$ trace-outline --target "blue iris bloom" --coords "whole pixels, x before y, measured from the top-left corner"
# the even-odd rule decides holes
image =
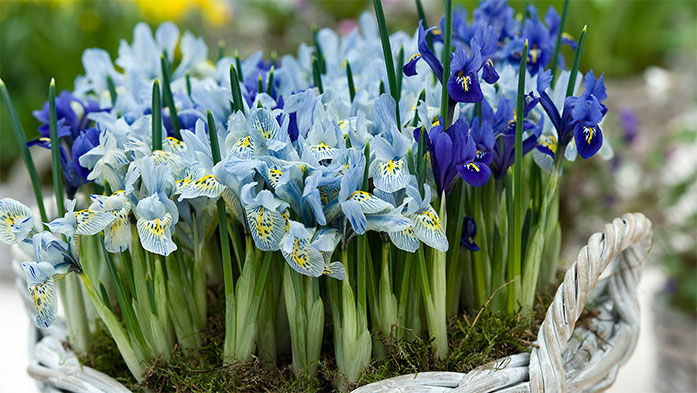
[[[49,327],[55,319],[57,312],[57,297],[55,285],[55,281],[63,277],[71,271],[82,272],[78,259],[74,256],[70,245],[59,239],[49,232],[42,232],[33,236],[31,241],[34,252],[34,261],[23,262],[21,266],[25,274],[28,291],[33,300],[36,312],[35,321],[36,325],[43,328]]]
[[[416,63],[421,59],[427,62],[437,77],[439,81],[442,81],[443,75],[443,68],[441,62],[433,53],[429,47],[426,38],[428,33],[435,29],[433,26],[426,31],[423,26],[423,21],[419,21],[418,32],[418,47],[419,53],[413,55],[404,66],[403,69],[404,74],[408,76],[412,76],[416,74]]]
[[[427,148],[430,153],[432,168],[437,189],[439,194],[443,192],[449,193],[452,188],[457,172],[456,164],[462,161],[463,155],[463,147],[467,138],[467,130],[462,130],[461,123],[456,122],[444,131],[442,124],[442,118],[440,118],[437,124],[432,127],[425,139]],[[417,128],[414,132],[414,137],[418,142],[421,130]]]
[[[531,12],[532,17],[525,20],[521,35],[510,40],[505,46],[504,51],[507,55],[509,61],[514,65],[519,63],[525,41],[527,40],[529,46],[527,64],[527,70],[533,76],[546,67],[552,56],[556,38],[555,36],[551,36],[549,31],[537,17],[536,12]],[[528,9],[535,10],[532,7]]]
[[[516,129],[514,111],[514,105],[512,101],[504,97],[499,97],[497,109],[495,113],[487,101],[483,100],[482,111],[482,123],[488,123],[492,129],[495,140],[492,158],[490,166],[495,178],[500,179],[515,161],[515,135]],[[523,156],[535,148],[538,137],[541,132],[542,120],[537,124],[530,120],[524,118],[523,125]]]
[[[76,137],[79,130],[80,121],[84,112],[84,107],[80,101],[76,98],[67,90],[63,90],[56,98],[56,115],[58,123],[58,138],[67,136]],[[42,123],[38,129],[39,133],[46,138],[50,138],[49,127],[49,103],[46,101],[41,111],[32,111],[34,117]]]
[[[467,124],[463,119],[460,119],[453,124],[460,129],[458,132],[463,133],[467,136],[462,147],[462,155],[459,162],[456,163],[456,167],[459,174],[468,184],[477,187],[484,185],[489,179],[491,175],[491,171],[486,160],[491,161],[478,148],[472,133],[469,132]],[[493,134],[487,129],[477,127],[476,131],[479,144],[483,149],[490,150],[493,144]]]
[[[496,53],[498,47],[496,31],[493,26],[488,26],[480,23],[475,25],[474,37],[472,39],[480,49],[481,53],[482,65],[483,72],[482,77],[487,83],[492,84],[496,83],[499,79],[499,75],[494,68],[494,64],[492,59]],[[473,48],[476,45],[472,45]]]
[[[603,145],[603,135],[599,125],[607,110],[603,102],[607,97],[602,74],[597,80],[591,70],[584,78],[584,92],[578,97],[566,97],[561,115],[546,91],[547,85],[539,86],[541,105],[551,120],[557,132],[559,144],[566,146],[573,138],[579,155],[585,159],[592,157]]]
[[[481,102],[483,96],[479,82],[478,73],[483,64],[479,44],[475,40],[471,40],[471,49],[469,57],[462,47],[457,47],[452,57],[451,68],[451,73],[448,79],[448,91],[451,98],[458,102],[474,103]]]
[[[86,183],[86,180],[82,177],[72,159],[63,145],[61,144],[59,148],[59,154],[60,162],[63,173],[65,179],[66,187],[65,191],[69,199],[73,197],[79,187]],[[51,146],[50,138],[41,137],[27,142],[27,147],[38,146],[50,150]]]
[[[506,0],[481,0],[479,7],[474,10],[474,21],[480,23],[493,26],[497,35],[497,42],[502,43],[516,35],[519,29],[518,22],[515,18],[514,11],[511,7],[509,7]]]
[[[558,31],[561,21],[561,19],[553,6],[550,6],[545,16],[545,23],[549,29],[549,33],[551,37],[557,37]],[[577,47],[577,44],[569,34],[562,32],[562,44],[569,45],[575,51]],[[558,60],[563,65],[563,59],[560,52],[560,57]]]
[[[474,238],[476,237],[477,229],[477,225],[475,219],[466,215],[463,219],[463,224],[460,243],[462,247],[464,247],[472,251],[478,251],[480,250],[479,246],[475,243]]]
[[[97,128],[92,127],[81,133],[73,142],[71,151],[72,155],[72,163],[79,175],[83,178],[85,182],[89,181],[88,176],[90,172],[90,169],[83,167],[79,161],[82,156],[93,148],[99,145],[99,137],[100,133]]]

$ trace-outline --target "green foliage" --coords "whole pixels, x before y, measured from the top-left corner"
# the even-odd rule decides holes
[[[81,364],[101,371],[115,379],[119,382],[131,388],[135,388],[135,382],[114,341],[107,329],[101,321],[97,319],[97,327],[91,338],[89,349],[85,354],[77,354]]]
[[[294,376],[290,357],[282,357],[274,364],[255,357],[249,361],[223,365],[221,361],[225,331],[224,311],[225,303],[222,288],[209,288],[209,309],[207,322],[202,330],[202,346],[197,354],[181,348],[175,350],[171,360],[156,359],[148,366],[142,384],[135,383],[114,342],[104,328],[98,328],[92,338],[89,354],[80,358],[82,363],[106,373],[125,385],[133,391],[204,392],[210,393],[228,391],[243,392],[262,391],[285,392],[307,392],[332,391],[332,383],[343,377],[337,374],[331,343],[331,334],[326,334],[322,349],[322,357],[316,375],[303,373]],[[499,358],[528,351],[551,300],[554,287],[550,287],[538,293],[538,301],[532,315],[505,315],[484,311],[478,316],[454,316],[448,319],[448,340],[451,344],[450,352],[445,359],[439,360],[433,356],[432,341],[411,330],[405,330],[403,337],[398,338],[393,334],[375,333],[374,340],[380,341],[385,351],[385,356],[373,359],[358,381],[357,386],[404,374],[428,371],[444,371],[467,372],[476,367]],[[330,329],[329,320],[325,329]]]

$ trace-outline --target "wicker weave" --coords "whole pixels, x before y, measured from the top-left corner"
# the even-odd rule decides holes
[[[639,307],[636,292],[642,266],[652,245],[653,235],[650,221],[641,214],[625,214],[606,225],[604,231],[591,236],[587,245],[581,249],[576,260],[568,270],[539,330],[536,345],[529,354],[518,354],[484,365],[465,374],[450,372],[428,372],[406,375],[377,382],[356,389],[353,393],[384,392],[459,392],[464,393],[487,392],[590,392],[604,390],[614,382],[619,368],[630,356],[637,341],[639,326]],[[585,305],[592,296],[599,313],[582,326],[575,327]],[[614,260],[608,279],[600,280],[600,276]]]
[[[630,356],[637,341],[639,326],[639,308],[636,292],[642,266],[652,245],[653,235],[650,222],[643,214],[634,213],[625,215],[606,225],[604,231],[591,236],[587,245],[581,249],[576,260],[568,270],[541,325],[536,343],[531,352],[514,355],[486,364],[465,374],[453,372],[427,372],[399,376],[360,387],[353,393],[384,392],[460,392],[464,393],[485,392],[590,392],[604,390],[614,382],[619,368]],[[54,336],[49,335],[35,344],[29,374],[41,384],[42,392],[55,391],[56,387],[78,392],[128,392],[125,388],[112,379],[92,369],[78,366],[74,357],[62,347]],[[592,298],[598,314],[576,326],[585,305]],[[607,279],[601,279],[601,275],[612,263]]]

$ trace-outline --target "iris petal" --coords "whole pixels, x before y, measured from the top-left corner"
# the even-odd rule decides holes
[[[376,168],[373,177],[375,188],[390,193],[398,191],[406,187],[409,180],[409,174],[406,169],[406,162],[403,158],[398,160],[380,161],[376,161]]]
[[[355,191],[349,196],[348,201],[356,202],[361,209],[365,214],[373,214],[382,212],[393,207],[390,203],[386,202],[372,194],[364,191]]]
[[[437,214],[432,207],[428,206],[420,211],[411,218],[414,223],[413,229],[416,236],[427,245],[441,251],[447,251],[448,247],[448,242]]]
[[[179,197],[179,201],[186,199],[190,199],[202,196],[205,196],[212,199],[220,196],[223,191],[223,187],[214,175],[205,175],[197,180],[188,182],[184,187],[180,188],[181,194]]]
[[[412,76],[417,74],[416,70],[416,66],[418,62],[421,58],[421,53],[417,53],[413,55],[403,67],[402,69],[403,73],[407,76]]]
[[[578,123],[574,129],[574,138],[579,155],[585,159],[589,158],[595,154],[602,146],[603,142],[603,136],[600,128],[596,125],[585,125]]]
[[[338,280],[345,280],[347,276],[344,265],[340,262],[336,261],[325,266],[324,269],[323,274]]]
[[[94,235],[105,228],[114,221],[114,215],[104,212],[85,209],[74,213],[75,221],[75,233],[79,235]]]
[[[27,285],[27,288],[33,300],[36,312],[35,321],[37,326],[43,328],[49,327],[55,319],[57,311],[57,299],[55,287],[55,283],[53,277],[49,277],[43,282],[33,285]]]
[[[279,250],[280,246],[280,242],[285,232],[286,220],[281,213],[259,206],[257,206],[246,210],[247,221],[251,234],[256,246],[263,251],[272,251]]]
[[[469,184],[473,186],[478,187],[484,185],[489,179],[491,175],[491,171],[489,167],[485,164],[477,162],[472,161],[458,166],[458,171],[461,177]]]
[[[136,224],[139,237],[144,249],[159,255],[166,256],[178,248],[171,238],[171,215],[166,212],[162,219],[155,218],[151,220],[139,219]]]
[[[477,74],[472,72],[465,74],[461,72],[451,74],[448,80],[448,91],[452,99],[458,102],[471,103],[482,102],[483,96]]]
[[[310,244],[308,240],[299,238],[290,239],[292,243],[290,248],[286,247],[282,247],[281,250],[284,257],[292,269],[301,274],[313,277],[317,277],[323,274],[325,267],[324,260],[322,254]]]
[[[114,216],[114,221],[104,229],[104,244],[107,251],[114,253],[122,252],[128,249],[131,243],[131,225],[128,216],[130,209],[128,206],[112,212]]]
[[[411,226],[403,230],[392,232],[388,232],[388,235],[393,244],[398,248],[402,250],[410,252],[414,252],[418,249],[420,244],[419,240],[416,236],[413,228]]]
[[[0,200],[0,241],[7,244],[12,244],[21,242],[28,234],[31,230],[33,226],[33,222],[31,210],[27,207],[19,202],[9,198],[4,198]]]

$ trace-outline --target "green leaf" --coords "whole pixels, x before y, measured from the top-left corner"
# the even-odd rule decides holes
[[[63,180],[62,167],[60,163],[60,141],[57,132],[57,121],[55,97],[55,80],[52,78],[49,87],[49,126],[51,145],[52,167],[54,195],[55,193],[58,216],[62,218],[65,214]]]
[[[18,149],[23,159],[31,180],[32,187],[40,214],[42,222],[49,222],[44,203],[37,172],[32,158],[27,145],[26,135],[24,131],[8,92],[5,83],[0,78],[0,96],[4,102],[15,137]]]
[[[353,77],[352,72],[349,61],[347,59],[346,62],[346,72],[348,84],[349,93],[351,102],[353,102],[355,95],[356,89],[355,89]]]
[[[561,46],[563,32],[564,32],[569,5],[569,0],[565,0],[564,4],[560,23],[558,29],[553,55],[550,62],[550,67],[552,74],[553,79],[552,83],[553,87],[556,82],[557,77],[558,59]]]
[[[152,90],[152,103],[151,107],[152,113],[152,150],[154,151],[162,149],[162,132],[161,109],[161,100],[160,93],[159,82],[155,79]]]
[[[580,59],[582,55],[584,46],[585,36],[587,30],[587,26],[584,26],[580,36],[571,69],[566,93],[566,97],[572,96],[574,93],[574,88],[577,75],[579,69]]]
[[[522,170],[523,166],[522,147],[525,79],[527,63],[528,47],[528,43],[526,39],[523,49],[520,60],[516,109],[515,159],[514,169],[513,212],[513,242],[512,255],[509,255],[509,279],[521,276],[522,262],[522,229],[524,217],[523,214],[523,181]],[[520,280],[516,280],[511,285],[508,294],[507,310],[509,314],[513,314],[520,286]]]
[[[241,80],[241,73],[238,80],[238,73],[231,63],[229,72],[230,76],[231,91],[233,102],[233,107],[235,111],[240,111],[245,114],[244,106],[239,85],[239,80]],[[242,68],[237,68],[240,70]]]
[[[443,73],[441,101],[441,116],[444,122],[443,127],[444,131],[448,127],[449,123],[448,115],[450,102],[449,94],[447,88],[447,79],[450,74],[451,50],[452,28],[452,0],[444,0],[445,14],[444,13],[445,23],[444,40],[442,60],[443,64]]]
[[[171,80],[169,66],[165,57],[164,52],[160,57],[162,76],[163,74],[163,87],[165,103],[169,109],[170,119],[174,136],[178,139],[181,139],[180,130],[180,125],[177,111],[171,88]]]
[[[399,94],[397,88],[397,83],[395,73],[395,69],[389,36],[386,25],[386,22],[382,6],[381,0],[373,0],[376,17],[379,29],[386,69],[391,96],[396,100],[396,118],[398,127],[401,127],[399,108]]]
[[[313,82],[316,88],[317,87],[318,89],[320,94],[323,94],[323,88],[322,84],[320,67],[318,61],[317,57],[313,56],[312,60]]]

